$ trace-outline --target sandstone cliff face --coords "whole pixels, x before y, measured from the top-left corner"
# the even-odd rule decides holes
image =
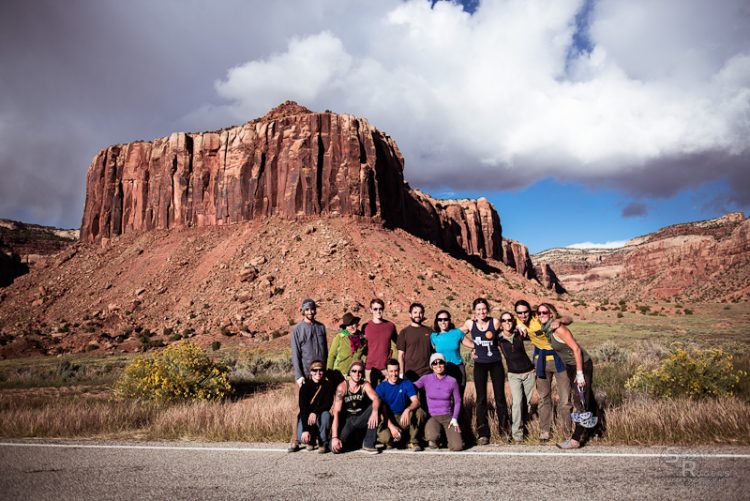
[[[553,249],[533,256],[538,264],[552,266],[566,290],[594,295],[604,295],[612,298],[623,297],[645,297],[662,298],[671,297],[706,301],[739,298],[750,286],[750,219],[745,219],[743,213],[732,213],[720,218],[704,221],[670,226],[651,234],[635,238],[619,249]]]
[[[191,226],[218,225],[274,215],[289,218],[312,215],[337,214],[379,218],[395,226],[403,226],[403,160],[394,140],[374,128],[364,119],[330,113],[313,113],[295,103],[287,102],[255,121],[219,131],[202,133],[178,133],[149,142],[138,142],[106,148],[95,157],[88,171],[86,201],[81,229],[81,240],[92,242],[137,230],[161,229]]]
[[[87,173],[87,194],[80,239],[90,242],[104,240],[133,231],[223,224],[274,216],[291,219],[315,215],[345,215],[379,220],[391,227],[401,227],[451,253],[488,259],[501,259],[501,227],[497,211],[486,199],[438,201],[405,185],[403,175],[403,159],[394,141],[363,119],[331,113],[314,113],[292,102],[286,102],[261,118],[238,127],[196,134],[179,133],[149,142],[138,142],[105,148],[94,159]]]
[[[502,260],[501,244],[502,238],[499,215],[493,206],[484,197],[477,200],[436,200],[418,190],[409,190],[405,196],[407,213],[405,229],[415,235],[432,242],[437,246],[451,253],[478,256],[484,259]]]

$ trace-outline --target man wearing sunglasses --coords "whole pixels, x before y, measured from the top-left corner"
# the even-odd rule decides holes
[[[559,399],[558,410],[558,417],[561,422],[563,435],[567,438],[572,434],[572,422],[570,416],[572,405],[570,386],[570,382],[566,372],[565,365],[553,348],[542,330],[542,324],[532,312],[530,304],[524,300],[518,300],[515,304],[515,312],[517,316],[516,329],[522,337],[528,337],[534,347],[532,358],[535,367],[536,379],[536,386],[539,397],[538,411],[540,420],[540,432],[539,439],[544,442],[549,441],[553,414],[553,407],[551,395],[552,380],[554,376]],[[569,325],[573,320],[569,317],[560,317],[552,326],[553,330],[562,325]]]
[[[331,422],[330,410],[333,402],[333,392],[331,386],[324,376],[325,365],[321,360],[314,360],[311,364],[309,376],[299,391],[298,438],[306,447],[308,451],[312,451],[317,441],[318,453],[327,453],[330,449],[329,433]]]
[[[375,388],[385,377],[386,362],[391,358],[397,358],[397,331],[395,325],[391,322],[383,319],[384,309],[384,300],[375,297],[370,304],[372,320],[364,324],[362,330],[367,341],[368,349],[366,361],[366,378]]]
[[[353,362],[348,372],[348,379],[339,384],[334,398],[331,449],[335,453],[358,448],[360,443],[359,438],[364,431],[363,451],[376,455],[379,451],[375,447],[379,417],[380,399],[371,385],[364,380],[365,364],[360,360]]]

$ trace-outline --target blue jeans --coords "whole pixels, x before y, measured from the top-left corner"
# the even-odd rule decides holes
[[[317,428],[318,446],[320,447],[324,446],[330,448],[330,436],[331,416],[328,411],[324,411],[317,418],[315,427]],[[297,439],[301,442],[304,429],[302,421],[298,416],[297,425]],[[310,430],[308,425],[308,430],[311,434],[313,439],[315,438],[315,430]]]

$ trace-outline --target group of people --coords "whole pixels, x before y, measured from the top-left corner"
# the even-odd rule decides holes
[[[492,386],[500,437],[519,443],[524,439],[524,414],[530,414],[531,392],[536,385],[539,398],[540,441],[549,441],[553,415],[551,392],[553,378],[559,395],[558,416],[565,439],[556,445],[563,449],[578,449],[597,422],[597,409],[591,388],[593,364],[589,355],[576,341],[567,326],[573,321],[568,317],[561,317],[553,305],[543,302],[534,310],[525,299],[515,302],[514,312],[504,311],[497,318],[490,316],[490,305],[484,297],[474,300],[472,317],[456,327],[448,310],[442,309],[436,313],[432,328],[425,326],[425,307],[417,302],[409,306],[410,323],[399,333],[393,323],[383,318],[385,307],[384,300],[375,297],[370,304],[371,319],[360,326],[361,318],[346,312],[329,349],[324,325],[316,320],[317,306],[311,298],[304,300],[301,307],[303,319],[293,327],[291,334],[292,360],[298,389],[299,407],[289,451],[294,452],[304,446],[309,450],[338,453],[361,448],[369,453],[378,453],[380,448],[407,447],[420,452],[425,442],[429,448],[438,448],[444,443],[452,451],[462,451],[469,425],[462,409],[467,378],[462,346],[471,351],[476,399],[476,432],[478,445],[488,445],[491,434],[487,403],[489,382]],[[512,398],[510,419],[505,394],[505,370],[502,357],[505,361]],[[526,352],[525,341],[533,344],[532,358]]]

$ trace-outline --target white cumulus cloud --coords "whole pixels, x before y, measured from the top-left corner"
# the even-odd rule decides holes
[[[610,241],[603,243],[585,242],[568,245],[566,248],[579,249],[611,249],[620,248],[626,245],[627,241]]]
[[[406,178],[416,186],[451,186],[457,188],[511,188],[547,177],[609,185],[634,194],[671,195],[681,189],[724,177],[733,184],[737,200],[750,201],[750,76],[750,12],[744,1],[664,0],[594,1],[582,32],[575,18],[587,5],[581,0],[484,0],[472,16],[454,3],[413,0],[405,2],[386,2],[366,18],[358,17],[355,9],[311,35],[290,34],[285,50],[235,65],[214,86],[223,102],[198,109],[191,118],[221,115],[236,121],[257,117],[285,99],[293,99],[314,110],[326,109],[363,116],[395,138],[406,157]],[[573,46],[576,33],[589,39],[589,48]]]

